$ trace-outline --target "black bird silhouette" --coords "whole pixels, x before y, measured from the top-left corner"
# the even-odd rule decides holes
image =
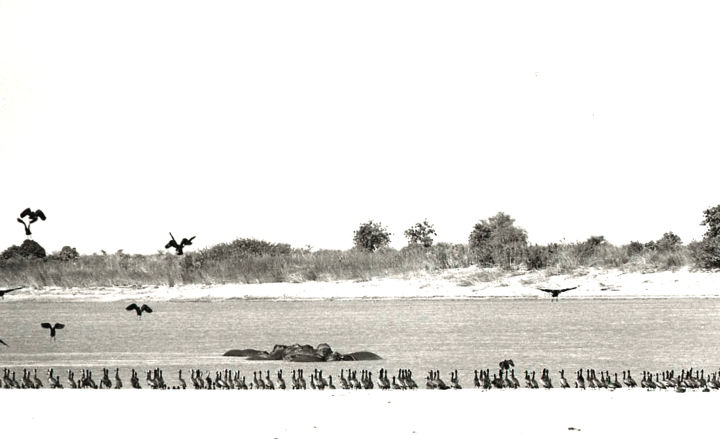
[[[26,235],[31,237],[30,225],[40,219],[44,221],[46,220],[45,214],[40,210],[33,211],[29,208],[27,208],[21,212],[20,217],[16,220],[24,225]],[[24,218],[27,216],[29,221],[26,225],[25,221],[20,218]]]
[[[1,338],[0,340],[0,344],[7,346],[8,346]]]
[[[17,287],[8,289],[0,290],[0,298],[4,300],[4,295],[7,293],[18,290],[24,288],[24,287],[20,286],[22,287]]]
[[[65,325],[60,323],[54,323],[56,324],[52,325],[49,323],[41,323],[41,327],[45,328],[50,329],[50,338],[54,340],[56,334],[56,330],[58,329],[62,329],[66,326]]]
[[[171,240],[166,244],[165,248],[168,249],[172,247],[176,249],[176,255],[183,255],[183,247],[187,245],[192,245],[192,241],[195,239],[195,235],[189,239],[183,238],[179,245],[171,233],[170,232]]]
[[[550,293],[552,295],[551,300],[554,299],[559,300],[558,296],[562,293],[571,290],[578,288],[578,286],[573,287],[561,289],[553,289],[537,288],[540,290],[544,292]]]
[[[135,310],[137,314],[138,318],[140,318],[143,312],[151,313],[153,312],[151,308],[145,304],[143,304],[141,308],[135,303],[132,304],[126,307],[126,310],[130,311]]]

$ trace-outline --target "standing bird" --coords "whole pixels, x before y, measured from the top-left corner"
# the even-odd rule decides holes
[[[60,323],[54,323],[56,324],[52,325],[49,323],[41,323],[41,327],[45,328],[50,329],[50,336],[53,341],[55,338],[57,328],[58,329],[62,329],[66,326],[65,325]]]
[[[539,290],[548,293],[552,294],[551,301],[553,300],[558,301],[559,299],[558,295],[564,292],[578,288],[578,286],[573,287],[561,289],[554,289],[538,288]]]
[[[171,240],[165,245],[165,249],[169,249],[171,247],[175,248],[177,255],[183,255],[183,247],[187,245],[192,245],[192,241],[195,239],[195,235],[189,239],[183,238],[179,245],[173,236],[170,232]]]
[[[133,303],[125,308],[127,309],[125,310],[130,311],[135,310],[138,318],[141,318],[143,312],[152,313],[153,311],[150,307],[145,304],[143,304],[141,308],[135,303]]]
[[[8,289],[0,290],[0,299],[3,299],[4,301],[4,295],[7,293],[18,290],[24,288],[24,287],[20,286],[22,287],[17,287]]]
[[[20,217],[16,219],[24,226],[25,230],[25,234],[29,237],[31,237],[30,225],[40,219],[44,221],[46,220],[45,214],[40,210],[33,211],[29,208],[27,208],[21,212]],[[30,221],[26,224],[22,218],[27,216]]]

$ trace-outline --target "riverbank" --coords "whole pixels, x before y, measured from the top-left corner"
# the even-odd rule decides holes
[[[685,266],[673,271],[639,272],[627,272],[617,269],[584,268],[558,274],[550,270],[508,271],[470,267],[430,272],[418,272],[414,274],[373,278],[362,281],[320,281],[244,284],[157,286],[136,286],[81,288],[61,288],[57,287],[25,288],[5,295],[5,301],[108,301],[133,300],[156,301],[183,300],[271,299],[275,300],[368,299],[449,299],[472,298],[509,298],[542,299],[551,296],[538,288],[559,289],[577,287],[560,295],[563,300],[572,299],[653,297],[720,297],[720,271],[694,271]]]

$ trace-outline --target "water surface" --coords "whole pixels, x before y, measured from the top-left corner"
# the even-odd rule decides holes
[[[683,298],[679,299],[634,299],[562,300],[556,303],[539,299],[429,300],[339,300],[315,301],[230,300],[215,302],[150,302],[155,312],[138,320],[134,312],[125,311],[125,302],[90,303],[0,302],[0,336],[10,347],[0,346],[0,366],[16,369],[121,368],[122,378],[129,379],[129,370],[162,367],[171,386],[178,369],[200,368],[212,371],[229,367],[251,376],[253,370],[284,369],[320,367],[335,376],[341,368],[412,368],[418,377],[431,368],[440,370],[445,378],[450,370],[458,369],[463,383],[468,385],[474,369],[495,368],[500,360],[511,357],[519,370],[545,368],[573,370],[586,366],[610,371],[696,367],[714,371],[720,364],[720,298]],[[254,362],[221,354],[236,347],[271,350],[274,344],[317,344],[325,342],[341,353],[369,350],[385,358],[374,362],[313,363]],[[40,322],[65,323],[54,343]]]

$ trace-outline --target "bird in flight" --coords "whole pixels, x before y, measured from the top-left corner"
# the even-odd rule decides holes
[[[189,239],[183,238],[179,245],[173,236],[170,232],[171,239],[165,246],[166,249],[169,249],[171,247],[175,248],[177,255],[183,255],[183,247],[187,245],[192,245],[192,241],[195,239],[195,235]]]
[[[8,346],[1,338],[0,340],[0,344],[7,346]]]
[[[8,289],[0,290],[0,298],[4,300],[4,295],[7,293],[18,290],[23,288],[22,285],[21,287],[17,287]]]
[[[141,318],[141,316],[143,312],[152,313],[153,311],[148,305],[144,304],[140,308],[136,303],[132,303],[132,304],[126,307],[126,310],[129,311],[135,310],[138,318]]]
[[[21,212],[20,217],[16,220],[23,225],[25,229],[25,233],[27,236],[31,236],[30,225],[40,219],[44,221],[46,220],[46,216],[40,209],[33,211],[29,208],[27,208]],[[23,220],[27,215],[29,222],[27,223]]]
[[[549,293],[552,295],[551,300],[556,299],[554,300],[559,300],[558,296],[562,293],[571,290],[578,288],[578,286],[573,287],[561,289],[555,289],[537,288],[540,290],[544,292]]]
[[[45,328],[50,329],[50,336],[53,341],[55,338],[57,328],[58,329],[62,329],[66,326],[65,325],[60,323],[54,323],[56,324],[52,325],[49,323],[41,323],[41,327]]]

